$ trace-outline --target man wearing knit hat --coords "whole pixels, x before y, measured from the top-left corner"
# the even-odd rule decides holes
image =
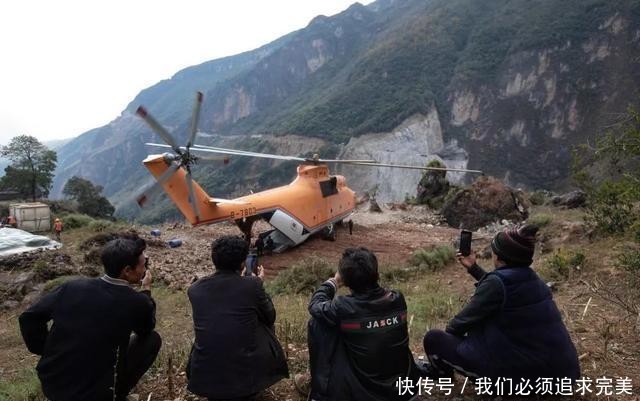
[[[458,260],[477,281],[475,293],[464,308],[450,321],[445,330],[431,330],[426,333],[424,340],[425,351],[430,362],[432,374],[436,376],[451,376],[454,371],[470,377],[509,378],[515,379],[564,378],[576,379],[580,376],[577,353],[548,287],[531,268],[535,246],[535,236],[539,228],[530,224],[505,230],[494,237],[491,243],[494,271],[487,273],[477,264],[473,252],[468,256],[458,255]]]

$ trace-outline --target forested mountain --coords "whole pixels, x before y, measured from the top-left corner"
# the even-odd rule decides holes
[[[141,215],[131,200],[142,184],[150,182],[150,176],[140,163],[148,153],[158,152],[144,147],[144,141],[160,141],[133,113],[141,103],[184,142],[196,89],[205,93],[200,130],[208,135],[199,137],[198,142],[283,153],[305,153],[321,150],[324,156],[366,157],[388,162],[425,163],[436,156],[451,166],[475,168],[507,180],[510,184],[534,188],[563,189],[569,185],[571,147],[594,137],[631,104],[637,104],[640,85],[640,0],[496,0],[488,2],[469,0],[379,0],[367,6],[356,3],[338,15],[315,17],[308,26],[255,50],[189,67],[141,92],[112,123],[83,134],[58,150],[59,167],[53,194],[58,193],[68,178],[79,174],[102,186],[122,215],[150,220],[176,216],[175,209],[164,199]],[[296,171],[291,165],[235,159],[228,167],[197,166],[196,177],[214,196],[228,196],[287,182]],[[414,194],[420,173],[351,169],[341,170],[355,189],[366,190],[378,185],[381,200],[399,200]],[[458,175],[453,180],[469,179]]]

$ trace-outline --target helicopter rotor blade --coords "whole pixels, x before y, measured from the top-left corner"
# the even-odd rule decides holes
[[[230,160],[229,156],[225,155],[218,156],[210,155],[198,155],[197,158],[198,162],[204,161],[205,162],[223,161],[225,163],[223,164],[228,164],[229,160]]]
[[[191,131],[190,138],[186,146],[188,148],[192,146],[194,142],[196,136],[199,117],[200,112],[203,98],[203,94],[201,92],[197,92],[192,117]]]
[[[193,180],[191,176],[191,173],[189,168],[187,168],[187,172],[185,176],[189,194],[189,202],[191,205],[193,210],[196,217],[196,221],[199,222],[200,220],[200,214],[197,202],[196,202],[193,185]]]
[[[230,154],[242,156],[254,157],[275,159],[280,160],[301,161],[306,161],[306,159],[301,157],[293,156],[278,155],[265,153],[239,150],[223,148],[206,146],[202,145],[193,145],[195,146],[194,150],[202,150],[209,151],[213,153]]]
[[[157,181],[150,186],[139,195],[136,199],[136,201],[141,208],[147,201],[155,196],[162,191],[163,187],[161,186],[180,168],[180,164],[174,161],[169,168],[159,177],[158,177]]]
[[[265,153],[244,151],[240,150],[230,149],[216,147],[212,147],[201,145],[193,145],[198,148],[221,151],[227,151],[236,153],[240,155],[253,156],[258,157],[265,156],[269,156],[272,158],[287,158],[284,160],[291,160],[311,162],[324,163],[337,163],[348,162],[352,163],[356,162],[363,163],[375,163],[375,160],[351,160],[329,159],[317,159],[305,157],[305,158],[293,156],[274,155]]]
[[[306,160],[305,158],[267,154],[262,153],[239,151],[221,148],[216,148],[204,147],[200,145],[194,145],[194,147],[190,148],[190,152],[198,151],[208,153],[224,154],[231,155],[262,158],[290,161],[296,161],[305,162]],[[145,143],[150,146],[165,147],[170,147],[162,144],[151,143]],[[180,148],[181,151],[185,150],[185,148]]]
[[[398,168],[410,169],[423,170],[446,171],[463,172],[479,174],[485,174],[480,170],[462,169],[458,168],[438,167],[416,166],[404,165],[385,163],[368,163],[355,162],[351,163],[344,163],[347,164],[365,166],[381,167]]]
[[[201,145],[195,145],[189,150],[211,153],[263,158],[307,162],[330,163],[338,163],[352,165],[376,167],[402,168],[406,169],[425,170],[443,171],[464,172],[478,174],[485,174],[480,170],[440,167],[415,166],[385,163],[378,163],[373,160],[350,160],[328,159],[319,159],[295,157],[243,151],[221,148],[210,147]],[[145,145],[169,148],[170,146],[162,144],[149,143]],[[182,146],[179,150],[183,151],[186,149]]]
[[[364,164],[377,163],[375,160],[360,160],[340,159],[319,159],[316,161],[323,163],[345,163],[347,164],[360,163]],[[314,159],[308,159],[308,161],[314,161]]]
[[[151,116],[144,107],[140,106],[136,111],[139,116],[145,120],[152,130],[162,137],[163,140],[169,145],[168,147],[172,148],[176,153],[180,153],[178,146],[173,138],[170,133]]]

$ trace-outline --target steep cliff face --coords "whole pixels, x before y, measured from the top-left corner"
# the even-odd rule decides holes
[[[628,104],[636,104],[640,77],[639,69],[633,67],[640,54],[639,32],[628,18],[616,13],[605,19],[599,27],[599,31],[580,41],[567,40],[563,45],[544,49],[518,52],[508,57],[498,71],[494,83],[478,86],[454,82],[450,95],[451,111],[449,120],[443,123],[446,132],[457,132],[464,149],[474,149],[470,154],[470,165],[482,168],[486,173],[504,178],[511,185],[533,188],[560,189],[569,183],[572,146],[590,140],[612,120],[612,114],[623,112]]]
[[[324,157],[369,158],[384,162],[421,165],[436,157],[449,166],[477,169],[506,180],[511,185],[533,188],[562,189],[569,185],[572,146],[595,138],[609,123],[612,116],[625,111],[629,104],[638,104],[640,81],[640,0],[537,0],[534,8],[528,0],[502,0],[486,3],[464,0],[379,0],[365,7],[357,3],[336,16],[314,18],[307,27],[253,51],[190,67],[140,93],[117,119],[105,126],[88,132],[59,149],[59,167],[52,194],[59,195],[66,179],[78,174],[100,184],[122,214],[132,218],[139,212],[132,205],[133,194],[150,178],[140,161],[151,151],[143,143],[160,141],[132,112],[142,104],[184,144],[195,90],[206,93],[199,130],[208,135],[198,138],[199,143],[284,154],[321,152]],[[200,166],[195,175],[218,196],[230,196],[289,182],[296,165],[247,160],[233,161],[226,169]],[[396,201],[415,195],[420,171],[340,167],[350,185],[360,192],[377,187],[382,201]],[[471,179],[466,175],[448,174],[455,183]],[[158,216],[173,217],[167,206]]]
[[[420,115],[413,116],[397,128],[388,133],[365,134],[351,139],[339,155],[342,159],[372,159],[381,163],[423,166],[433,159],[438,159],[453,168],[466,168],[468,160],[467,152],[458,146],[456,139],[445,144],[438,111],[433,108],[426,116]],[[357,192],[377,191],[377,200],[384,202],[401,201],[410,196],[415,196],[417,186],[422,174],[420,170],[409,170],[390,168],[375,168],[360,166],[341,165],[338,171],[347,177],[349,186]],[[460,183],[463,177],[461,173],[448,172],[447,177],[451,182]]]

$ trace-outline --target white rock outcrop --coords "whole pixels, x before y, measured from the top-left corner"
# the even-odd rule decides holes
[[[382,163],[424,166],[430,161],[436,159],[453,168],[467,168],[468,154],[453,141],[445,144],[437,110],[433,107],[428,114],[412,116],[391,132],[368,134],[352,138],[338,157],[342,159],[372,159]],[[408,196],[415,196],[418,183],[422,174],[422,170],[411,170],[382,167],[372,167],[341,165],[338,172],[346,177],[348,185],[357,192],[362,193],[377,188],[377,199],[381,202],[394,202],[403,201]],[[460,182],[464,177],[463,173],[450,173],[446,176],[452,183]]]

